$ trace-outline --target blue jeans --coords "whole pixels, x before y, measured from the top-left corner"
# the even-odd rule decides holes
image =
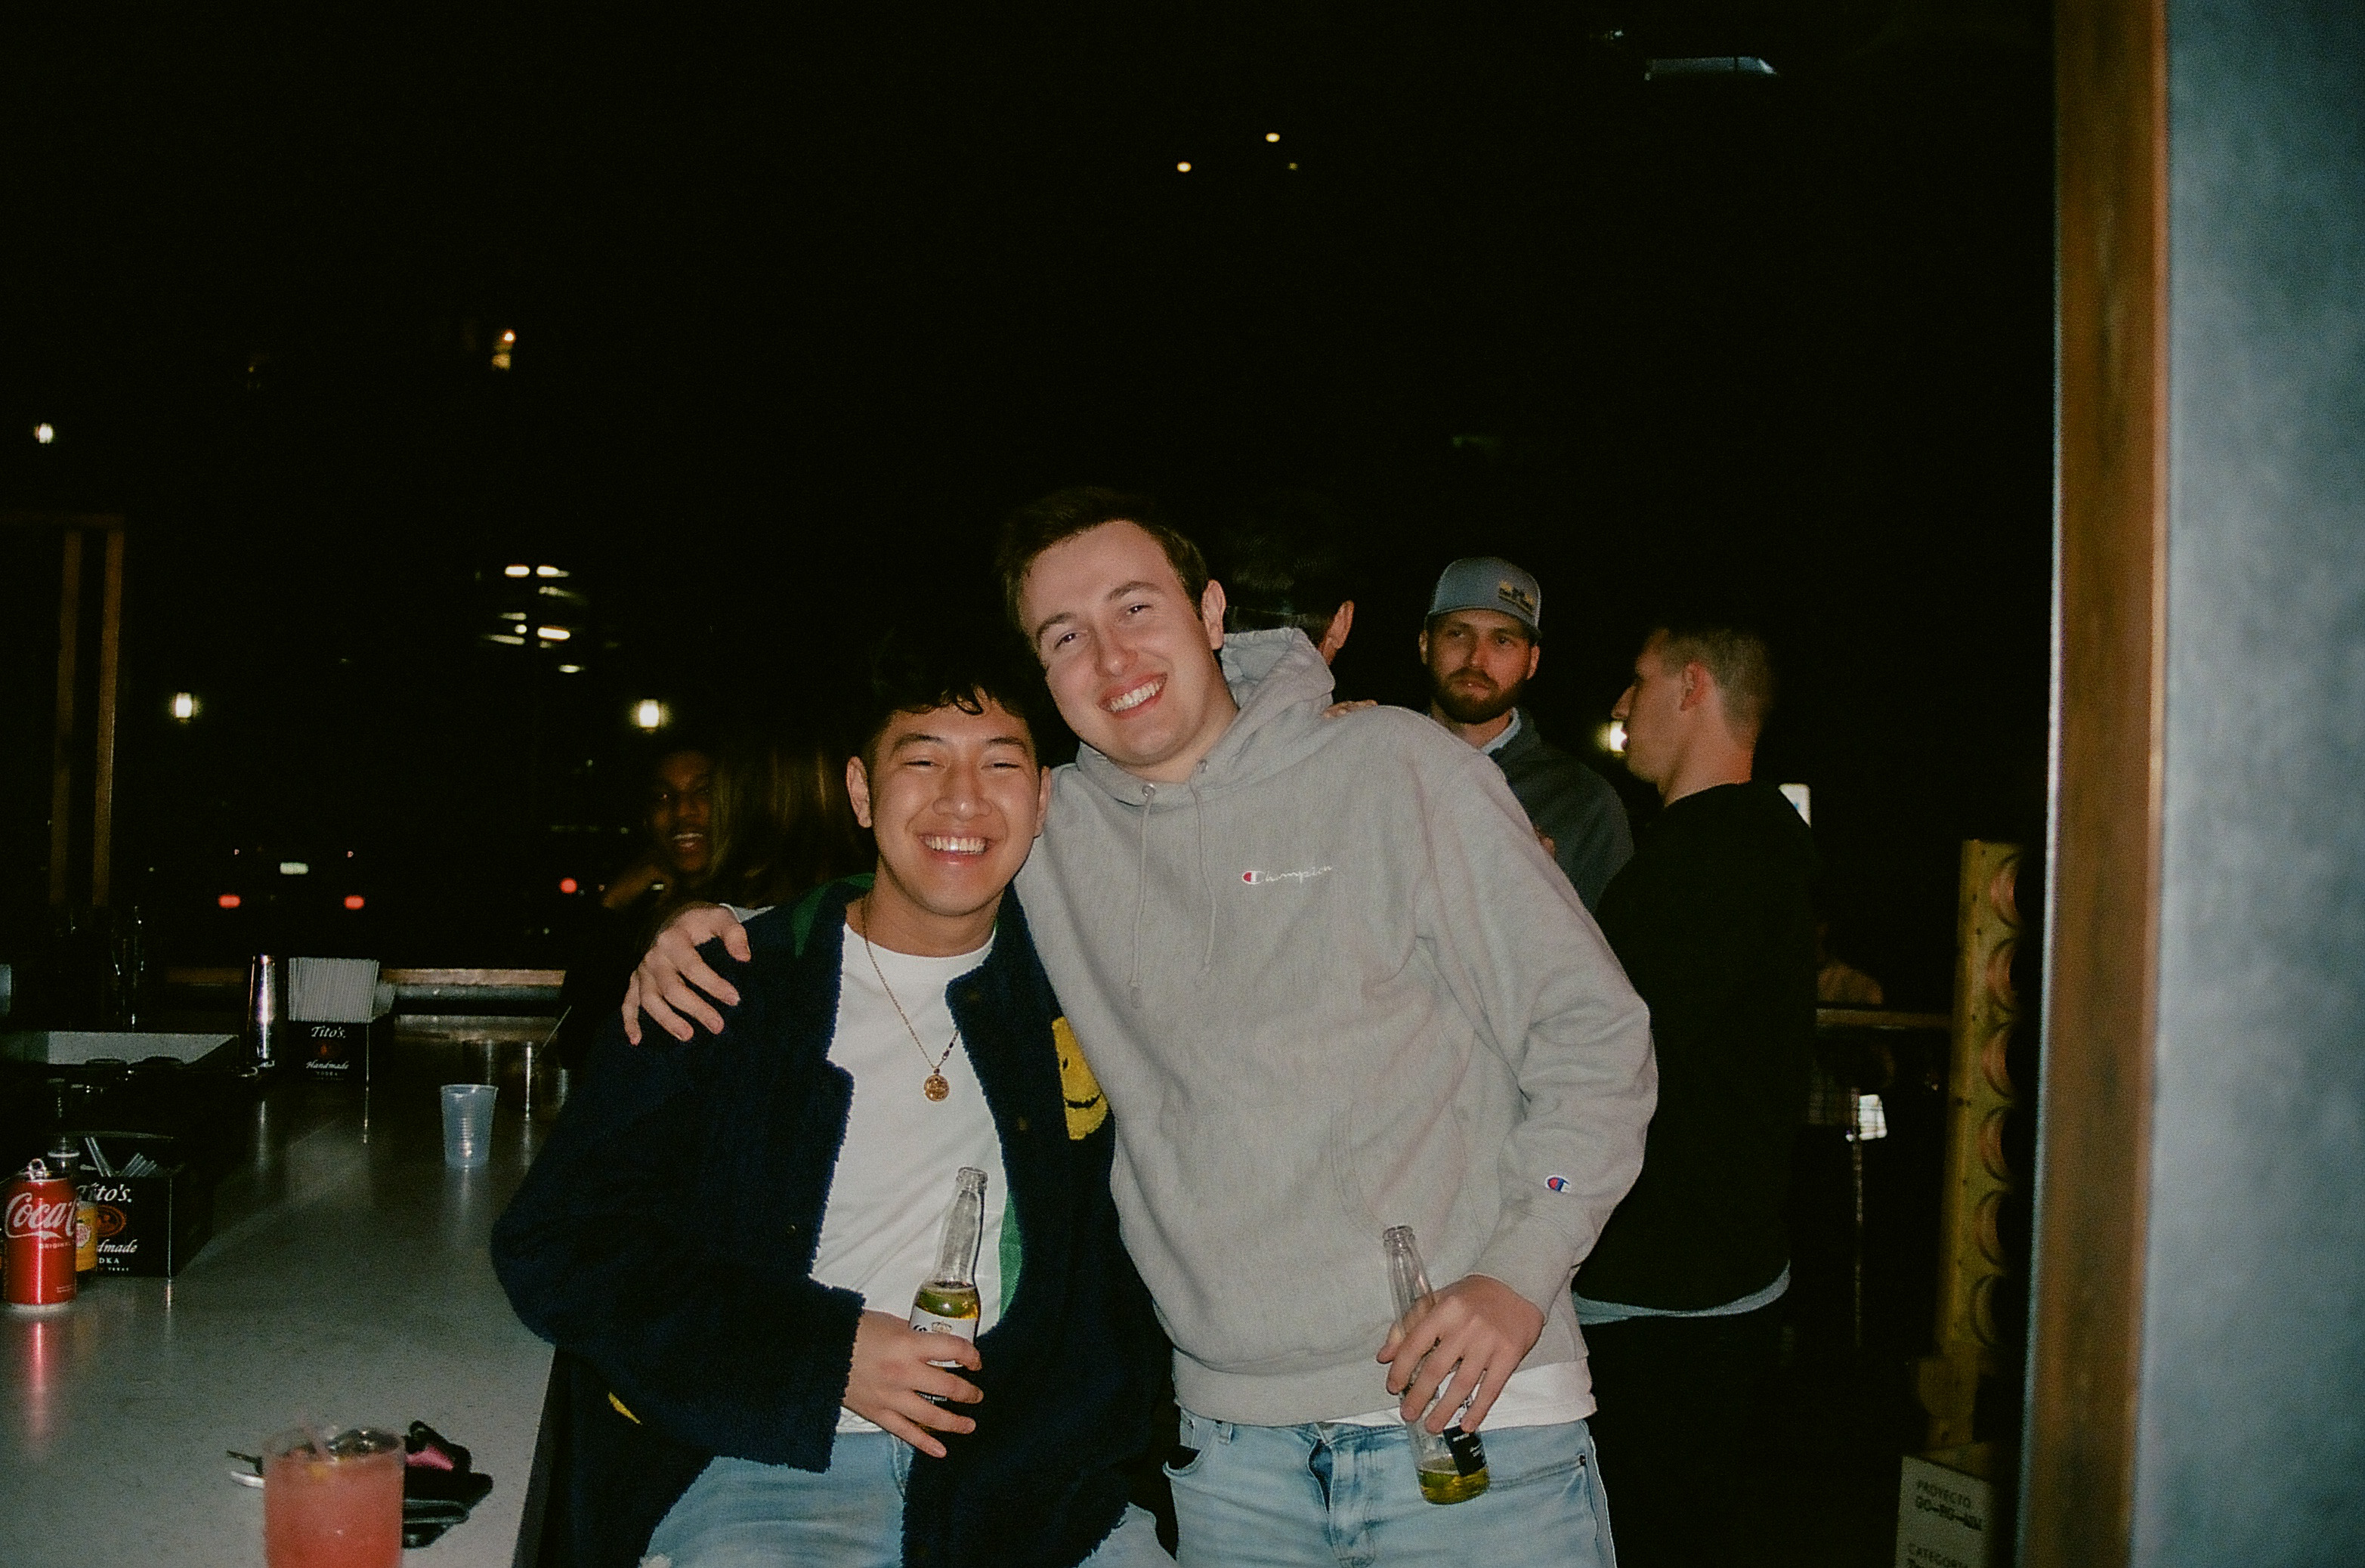
[[[1409,1439],[1400,1426],[1367,1427],[1327,1423],[1264,1428],[1216,1421],[1182,1411],[1181,1443],[1196,1456],[1167,1471],[1173,1489],[1182,1568],[1384,1568],[1396,1564],[1464,1564],[1475,1568],[1615,1568],[1615,1552],[1590,1433],[1585,1422],[1483,1431],[1491,1484],[1480,1497],[1451,1506],[1429,1505],[1420,1494]]]
[[[827,1473],[816,1473],[730,1458],[716,1458],[675,1504],[654,1533],[643,1562],[646,1568],[778,1568],[786,1563],[819,1568],[902,1568],[902,1509],[913,1450],[885,1433],[839,1434]],[[1149,1568],[1171,1564],[1149,1513],[1130,1506],[1115,1529],[1084,1562],[1083,1568]]]

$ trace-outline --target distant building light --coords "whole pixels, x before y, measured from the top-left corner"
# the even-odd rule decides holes
[[[1857,1097],[1855,1134],[1859,1141],[1881,1138],[1889,1135],[1885,1109],[1878,1093],[1864,1093]]]
[[[1187,161],[1181,161],[1176,165],[1177,172],[1187,173],[1192,171],[1192,163]]]
[[[360,894],[348,894],[342,898],[342,907],[349,911],[360,911],[365,907],[365,898]]]
[[[34,438],[38,443],[46,445],[52,443],[55,438],[54,427],[46,421],[36,425],[33,431]]]
[[[563,895],[573,895],[577,892],[579,884],[577,879],[571,877],[562,878],[558,885],[559,890]]]
[[[1773,67],[1761,58],[1754,56],[1710,56],[1698,57],[1653,58],[1646,62],[1645,80],[1655,80],[1663,77],[1730,75],[1772,77],[1777,74]]]
[[[532,568],[525,565],[510,565],[504,568],[505,576],[514,578],[525,577],[532,575]]]
[[[655,731],[664,727],[668,717],[665,704],[658,700],[651,699],[639,700],[633,711],[633,722],[637,727],[649,731]]]
[[[1280,140],[1279,132],[1267,132],[1264,139],[1269,143],[1277,143]]]
[[[285,860],[278,863],[279,873],[284,876],[298,877],[309,874],[310,868],[308,863],[298,860]]]
[[[500,336],[500,341],[504,343],[513,344],[516,341],[516,334],[514,330],[504,330]]]
[[[1779,786],[1779,792],[1794,808],[1804,821],[1811,825],[1810,799],[1810,786],[1802,783],[1787,783]]]
[[[1299,164],[1295,162],[1292,162],[1287,164],[1288,169],[1294,171],[1299,169]]]
[[[535,576],[542,578],[564,578],[571,575],[566,570],[549,565],[542,565],[535,567]]]
[[[557,666],[558,673],[569,674],[581,673],[584,666],[575,664],[563,664]]]
[[[1608,755],[1621,756],[1625,755],[1627,736],[1625,726],[1614,720],[1604,724],[1597,733],[1597,739],[1602,750]]]
[[[536,628],[536,633],[539,637],[553,642],[563,642],[568,640],[572,634],[569,629],[557,626],[541,626]]]
[[[499,618],[509,622],[521,622],[527,619],[526,613],[522,611],[505,611],[500,613]]]
[[[197,702],[193,694],[188,692],[178,692],[172,697],[170,708],[172,717],[176,721],[186,722],[193,719],[197,710]]]
[[[224,910],[234,910],[240,907],[242,902],[241,895],[231,892],[219,895],[217,901],[218,906]]]
[[[521,634],[494,633],[485,634],[486,640],[492,643],[508,645],[522,645],[526,639]]]

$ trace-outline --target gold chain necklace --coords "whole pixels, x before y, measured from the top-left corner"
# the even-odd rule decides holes
[[[893,1008],[925,1062],[927,1058],[926,1048],[883,974],[868,934],[869,908],[867,893],[862,902],[862,924],[857,928],[875,974]],[[922,1085],[924,1094],[930,1102],[941,1102],[948,1096],[950,1086],[941,1070],[960,1037],[957,1023],[954,1033],[945,1048],[930,1066],[930,1070]]]

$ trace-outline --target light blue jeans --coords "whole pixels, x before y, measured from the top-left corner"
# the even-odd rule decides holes
[[[1179,1469],[1170,1466],[1182,1568],[1389,1568],[1393,1565],[1464,1564],[1466,1568],[1616,1568],[1608,1511],[1586,1423],[1483,1430],[1491,1484],[1480,1497],[1451,1506],[1429,1505],[1420,1494],[1409,1439],[1400,1426],[1363,1427],[1330,1423],[1262,1428],[1210,1420],[1185,1410],[1182,1416],[1181,1445],[1198,1453]]]
[[[816,1473],[730,1458],[716,1458],[676,1503],[652,1536],[644,1568],[779,1568],[785,1563],[826,1568],[902,1568],[902,1501],[913,1450],[884,1432],[838,1435],[828,1472]],[[1160,1544],[1151,1515],[1130,1506],[1117,1528],[1084,1562],[1083,1568],[1160,1568],[1172,1562]]]

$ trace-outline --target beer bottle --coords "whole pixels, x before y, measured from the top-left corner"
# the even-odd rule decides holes
[[[1431,1434],[1422,1423],[1426,1409],[1407,1422],[1422,1495],[1431,1504],[1449,1505],[1476,1497],[1487,1489],[1489,1480],[1482,1440],[1476,1434],[1465,1432],[1456,1420],[1440,1434]],[[1428,1302],[1432,1294],[1411,1227],[1398,1225],[1384,1231],[1383,1241],[1399,1324]],[[1411,1375],[1418,1376],[1418,1361]]]
[[[957,1174],[955,1193],[944,1223],[936,1267],[916,1292],[910,1322],[913,1328],[927,1332],[949,1333],[974,1341],[978,1332],[981,1306],[974,1272],[982,1236],[985,1173],[977,1168],[962,1167]]]

